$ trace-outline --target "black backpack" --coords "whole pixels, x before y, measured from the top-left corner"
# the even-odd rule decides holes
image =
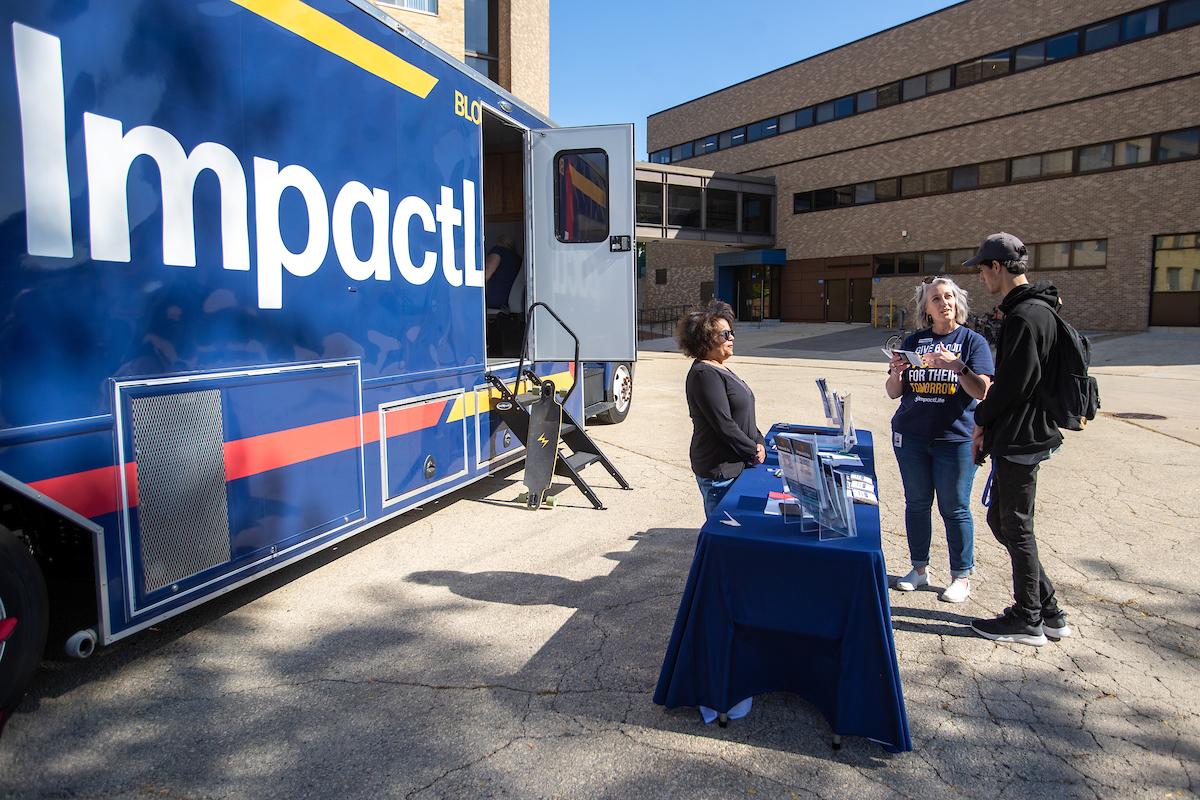
[[[1079,431],[1084,429],[1088,421],[1094,419],[1100,405],[1098,385],[1094,377],[1088,375],[1091,353],[1091,346],[1089,340],[1063,319],[1056,309],[1052,309],[1057,325],[1055,346],[1048,372],[1043,378],[1039,387],[1043,406],[1057,425],[1068,430]]]

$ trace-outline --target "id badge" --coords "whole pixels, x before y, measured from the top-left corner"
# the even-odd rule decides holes
[[[896,448],[902,448],[902,434],[898,432],[893,432],[893,446]]]

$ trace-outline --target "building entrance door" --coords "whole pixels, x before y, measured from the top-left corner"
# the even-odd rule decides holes
[[[849,320],[849,302],[848,283],[847,279],[839,279],[831,280],[827,279],[824,283],[825,303],[825,322],[845,322]]]
[[[780,267],[773,265],[759,265],[757,266],[745,266],[738,269],[736,281],[736,314],[739,321],[757,322],[766,319],[779,319],[779,301]]]
[[[1189,234],[1156,236],[1151,286],[1150,326],[1200,326],[1200,234]]]
[[[849,300],[850,310],[850,322],[859,323],[865,323],[870,322],[870,301],[872,289],[871,278],[859,278],[850,280],[850,296]]]

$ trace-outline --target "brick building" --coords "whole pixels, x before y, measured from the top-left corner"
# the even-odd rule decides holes
[[[402,25],[478,71],[544,114],[549,114],[549,0],[373,0],[374,4]]]
[[[1083,329],[1139,330],[1151,325],[1200,325],[1200,6],[1200,0],[1052,2],[1041,0],[970,0],[655,114],[646,121],[651,163],[774,179],[774,247],[787,253],[783,266],[713,266],[727,246],[665,239],[646,243],[644,306],[698,302],[710,288],[737,306],[739,315],[798,321],[870,321],[872,304],[904,303],[923,274],[965,274],[959,264],[987,233],[1006,229],[1030,244],[1033,280],[1051,279],[1065,296],[1064,314]],[[981,312],[995,305],[976,277],[959,278]],[[664,196],[667,222],[696,223],[680,215],[668,186]]]

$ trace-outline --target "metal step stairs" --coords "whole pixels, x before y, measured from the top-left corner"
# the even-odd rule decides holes
[[[603,503],[581,474],[582,470],[594,463],[600,463],[623,490],[632,488],[616,467],[603,453],[599,447],[564,406],[562,410],[562,422],[559,432],[559,441],[555,443],[558,453],[554,474],[570,479],[597,510],[605,510]],[[501,396],[501,401],[493,405],[493,413],[499,413],[504,422],[523,445],[528,446],[529,414],[527,406],[541,395],[536,393],[524,393],[519,397],[497,376],[489,373],[484,376]],[[545,381],[530,370],[525,370],[521,376],[535,386],[553,382]]]
[[[600,463],[623,490],[632,488],[613,463],[603,453],[581,424],[567,410],[566,401],[582,381],[582,365],[580,361],[578,337],[548,305],[542,302],[535,302],[527,309],[525,338],[515,380],[512,389],[493,373],[485,373],[485,378],[499,393],[501,400],[493,406],[493,413],[498,413],[512,432],[524,446],[528,447],[530,415],[527,406],[539,397],[543,384],[553,385],[525,367],[534,312],[541,307],[574,339],[574,382],[563,398],[559,441],[555,443],[558,453],[554,474],[571,479],[597,510],[604,510],[605,506],[580,473],[591,464]],[[537,392],[523,393],[519,389],[525,379]]]

